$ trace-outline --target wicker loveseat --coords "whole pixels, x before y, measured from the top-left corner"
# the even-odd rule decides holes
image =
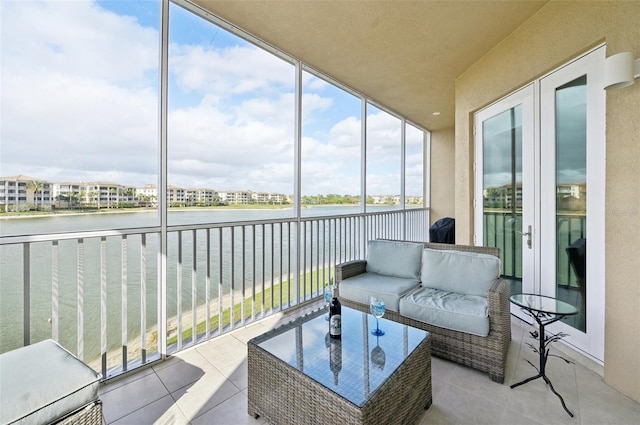
[[[422,320],[417,320],[409,307],[414,300],[430,288],[423,288],[423,281],[428,281],[429,268],[419,264],[421,270],[416,277],[415,269],[415,243],[408,243],[400,241],[386,241],[397,243],[400,250],[406,250],[400,255],[386,253],[386,263],[392,263],[392,268],[412,269],[399,276],[395,276],[387,270],[378,270],[372,265],[368,267],[367,260],[356,260],[336,265],[336,277],[340,302],[345,306],[368,312],[369,306],[366,300],[372,294],[386,299],[387,308],[385,318],[429,331],[431,335],[432,354],[488,373],[492,380],[499,383],[503,382],[507,354],[511,338],[509,296],[510,286],[507,280],[498,278],[490,280],[487,287],[484,318],[480,317],[480,331],[476,331],[477,327],[470,330],[462,331],[456,322],[450,325],[450,319],[434,320],[439,324],[429,323],[433,317],[433,308]],[[499,248],[495,248],[433,243],[420,243],[424,251],[453,251],[461,256],[468,255],[471,263],[475,257],[500,256]],[[351,285],[342,285],[348,279],[355,281],[357,290]],[[473,272],[469,277],[469,285],[473,285],[475,277]],[[374,253],[370,244],[368,254],[371,260]],[[453,270],[451,275],[459,274],[459,270]],[[462,321],[466,320],[465,314],[460,314]],[[381,262],[379,252],[376,262]],[[364,279],[371,280],[363,284]],[[486,320],[486,324],[482,324],[482,319]]]

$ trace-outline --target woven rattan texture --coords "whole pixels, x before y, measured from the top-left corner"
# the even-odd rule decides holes
[[[487,373],[494,382],[503,383],[506,363],[506,359],[511,339],[511,325],[509,299],[510,291],[510,283],[503,279],[497,279],[487,293],[489,307],[490,333],[485,337],[474,335],[442,328],[401,316],[399,313],[387,310],[384,317],[395,321],[428,331],[431,335],[432,353],[437,356],[457,362]],[[422,243],[425,247],[433,249],[467,251],[494,255],[500,258],[500,252],[498,248],[432,243]],[[336,266],[336,283],[348,278],[364,272],[366,267],[366,260],[355,260]],[[368,305],[357,303],[340,297],[342,305],[366,312],[370,311]]]
[[[102,408],[102,402],[98,400],[88,405],[87,405],[58,422],[54,425],[102,425],[103,421]]]
[[[430,338],[428,335],[408,358],[403,362],[361,408],[343,398],[298,370],[259,347],[260,337],[248,343],[248,413],[255,417],[263,417],[273,424],[315,424],[322,425],[371,424],[415,424],[432,402],[431,365],[431,351]]]

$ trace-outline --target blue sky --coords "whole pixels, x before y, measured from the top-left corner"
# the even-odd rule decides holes
[[[0,176],[22,174],[50,181],[107,181],[138,186],[158,181],[158,77],[160,2],[152,0],[132,1],[84,1],[1,1],[2,15],[2,111]],[[169,183],[185,187],[206,187],[218,190],[251,190],[291,194],[293,190],[294,119],[294,66],[172,3],[170,7],[169,136]],[[360,100],[306,72],[303,80],[303,194],[331,193],[358,194],[360,186]],[[368,115],[369,135],[377,154],[369,170],[369,194],[399,194],[400,121],[383,112],[377,111]],[[408,160],[408,168],[415,169],[421,153]],[[408,195],[420,191],[417,183],[407,190]]]

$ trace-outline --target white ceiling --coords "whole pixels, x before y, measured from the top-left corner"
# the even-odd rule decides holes
[[[314,1],[282,1],[278,0],[244,1],[190,0],[210,12],[351,87],[427,129],[436,130],[454,126],[454,103],[455,79],[541,8],[548,1]]]

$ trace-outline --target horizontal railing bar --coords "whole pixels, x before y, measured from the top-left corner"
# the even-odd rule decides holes
[[[379,216],[394,214],[400,214],[413,213],[419,211],[429,211],[429,208],[414,208],[407,210],[391,210],[372,212],[363,212],[344,214],[315,216],[295,218],[295,217],[259,220],[222,222],[191,224],[168,226],[168,232],[233,227],[247,226],[276,223],[302,222],[337,219],[348,217],[356,217]],[[45,242],[57,240],[68,240],[81,238],[87,238],[117,236],[146,233],[146,234],[162,232],[160,226],[147,227],[81,231],[57,233],[51,233],[35,235],[16,235],[0,236],[0,245],[8,245],[22,243],[26,243]]]
[[[100,230],[82,231],[59,233],[51,233],[35,235],[7,236],[0,236],[0,246],[22,243],[30,243],[45,242],[86,238],[96,238],[114,236],[145,234],[160,233],[161,227],[150,227],[148,228],[132,228],[120,229]]]

